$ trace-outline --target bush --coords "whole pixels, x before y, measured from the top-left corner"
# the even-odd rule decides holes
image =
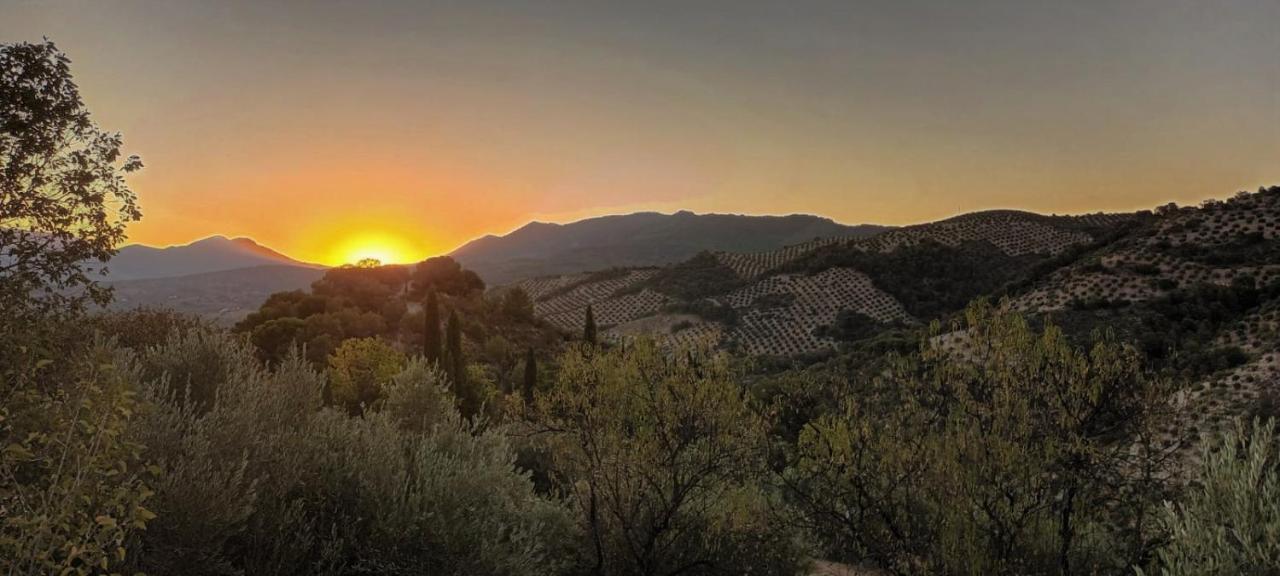
[[[358,415],[381,398],[383,386],[400,370],[405,361],[404,355],[390,345],[376,338],[360,338],[344,341],[329,358],[329,378],[328,399],[332,404],[342,407],[353,415]]]
[[[1232,429],[1204,445],[1197,480],[1177,503],[1166,503],[1163,517],[1170,534],[1169,544],[1158,551],[1157,571],[1166,576],[1217,574],[1275,574],[1280,564],[1280,452],[1274,420],[1255,421],[1251,427],[1239,422]]]
[[[968,337],[956,352],[934,345],[942,330],[937,325],[921,340],[919,353],[898,359],[860,394],[849,394],[839,412],[820,416],[801,431],[791,465],[783,476],[804,523],[838,560],[870,561],[897,574],[1056,574],[1122,572],[1145,556],[1157,536],[1155,527],[1143,520],[1165,489],[1156,471],[1166,455],[1153,446],[1163,408],[1157,387],[1144,377],[1134,352],[1104,337],[1088,350],[1074,349],[1052,325],[1037,334],[1022,318],[978,302],[952,330]]]
[[[572,500],[586,539],[581,568],[604,574],[796,574],[802,556],[790,532],[773,521],[769,513],[775,501],[768,488],[763,449],[767,425],[732,378],[725,356],[690,350],[669,356],[660,353],[650,341],[604,351],[586,348],[565,353],[557,387],[539,402],[542,429],[549,434],[555,473]]]
[[[246,346],[225,334],[209,332],[178,337],[149,353],[143,365],[166,367],[161,376],[144,383],[144,396],[151,405],[130,436],[146,447],[145,457],[160,469],[154,500],[157,515],[130,556],[132,567],[150,574],[420,574],[425,567],[442,574],[558,574],[570,556],[565,547],[575,541],[568,512],[560,503],[535,496],[529,476],[514,469],[514,455],[500,427],[481,428],[461,419],[437,371],[416,358],[387,380],[381,398],[357,418],[322,406],[323,377],[295,352],[270,371],[257,364]],[[182,398],[170,375],[212,367],[212,402],[200,409]],[[198,360],[193,367],[168,357]]]
[[[155,516],[149,511],[153,473],[144,466],[141,447],[125,434],[141,409],[135,392],[139,372],[129,355],[97,342],[64,362],[70,365],[68,379],[46,393],[33,388],[3,389],[4,403],[0,405],[0,525],[0,572],[7,574],[94,574],[120,570],[131,552],[130,540]]]

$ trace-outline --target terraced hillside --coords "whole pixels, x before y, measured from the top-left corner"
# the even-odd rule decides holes
[[[1074,246],[1088,246],[1110,226],[1135,218],[1131,215],[1068,217],[1049,217],[1014,211],[994,211],[967,215],[932,224],[895,229],[867,238],[835,237],[810,241],[773,251],[741,254],[708,251],[684,262],[662,268],[619,270],[528,280],[518,284],[535,300],[535,312],[566,332],[580,329],[589,304],[606,335],[620,337],[643,332],[672,343],[711,339],[750,355],[787,356],[834,349],[849,335],[928,320],[964,306],[973,297],[993,291]],[[681,320],[678,327],[660,322],[640,322],[650,317],[693,314],[698,321]]]
[[[716,252],[717,259],[744,278],[750,279],[793,263],[821,249],[836,246],[875,252],[888,252],[929,242],[955,247],[974,242],[989,242],[1005,255],[1014,257],[1033,254],[1056,255],[1073,246],[1091,242],[1096,232],[1111,228],[1134,217],[1127,214],[1096,214],[1072,217],[1045,216],[1019,211],[988,211],[963,215],[937,222],[900,228],[861,238],[845,236],[819,239],[766,252],[744,253]]]
[[[1227,286],[1238,280],[1250,279],[1263,286],[1280,278],[1280,258],[1273,241],[1280,236],[1280,193],[1240,194],[1225,202],[1209,202],[1199,208],[1163,208],[1155,223],[1138,231],[1098,257],[1085,259],[1060,269],[1037,289],[1020,296],[1014,304],[1020,309],[1031,311],[1058,310],[1120,301],[1129,302],[1149,300],[1174,291],[1204,284]]]
[[[1209,201],[1198,207],[1162,207],[1152,223],[1099,251],[1060,268],[1011,301],[1013,306],[1027,313],[1049,313],[1078,334],[1097,329],[1110,329],[1141,347],[1153,365],[1167,369],[1178,381],[1188,383],[1177,397],[1188,419],[1181,428],[1202,435],[1219,431],[1235,416],[1257,412],[1280,414],[1280,187],[1255,193],[1242,193],[1226,201]]]

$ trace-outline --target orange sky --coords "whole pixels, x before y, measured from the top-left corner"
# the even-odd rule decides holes
[[[401,2],[17,2],[0,6],[0,41],[52,39],[68,53],[87,102],[101,126],[124,132],[127,151],[141,155],[148,167],[132,181],[146,216],[130,230],[131,241],[167,246],[211,235],[248,236],[300,259],[336,264],[364,254],[411,261],[448,250],[484,233],[504,233],[532,219],[557,221],[643,209],[756,213],[816,213],[849,223],[906,224],[997,206],[1063,213],[1144,208],[1168,201],[1189,203],[1280,180],[1280,34],[1280,4],[1270,0],[1228,0],[1211,6],[1189,0],[1077,3],[873,1],[820,3],[647,3],[547,2],[532,6]]]

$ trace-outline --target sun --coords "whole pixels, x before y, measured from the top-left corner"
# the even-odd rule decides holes
[[[339,243],[332,252],[330,260],[334,265],[352,264],[371,259],[376,260],[382,264],[402,264],[414,261],[413,251],[409,243],[400,238],[385,233],[375,232],[363,232],[351,236]]]

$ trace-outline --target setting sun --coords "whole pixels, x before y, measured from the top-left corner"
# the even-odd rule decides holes
[[[337,245],[329,257],[327,263],[335,265],[353,264],[365,259],[375,259],[384,264],[400,264],[412,262],[417,259],[413,254],[414,250],[406,241],[388,234],[375,232],[367,232],[351,236]]]

